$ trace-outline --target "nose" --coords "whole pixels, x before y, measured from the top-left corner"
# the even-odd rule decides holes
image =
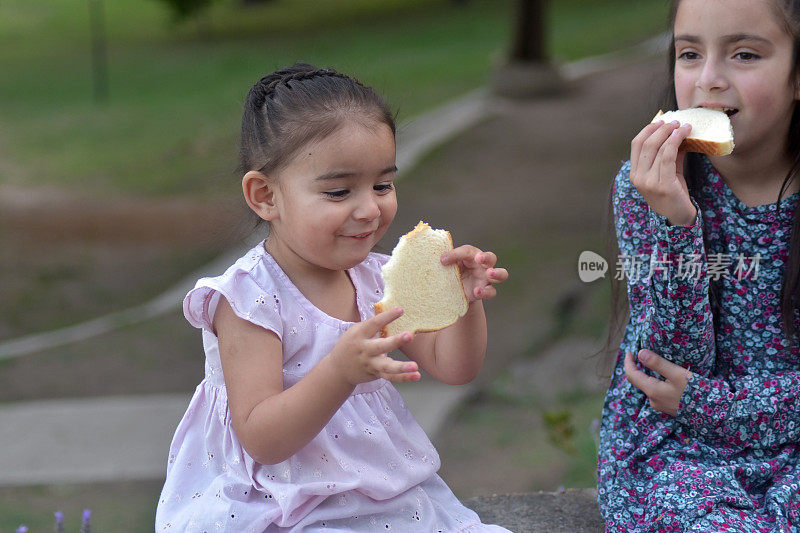
[[[724,68],[717,59],[709,57],[704,63],[695,84],[696,87],[707,93],[725,90],[729,84],[725,74]]]
[[[359,200],[358,204],[353,213],[353,217],[358,220],[370,221],[376,219],[380,214],[380,207],[374,194],[370,191],[364,193]]]

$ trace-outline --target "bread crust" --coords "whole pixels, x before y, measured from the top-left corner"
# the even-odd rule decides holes
[[[733,152],[734,144],[733,140],[726,142],[716,142],[694,138],[690,135],[681,143],[680,147],[688,152],[692,152],[701,153],[714,156],[728,155]],[[652,120],[651,123],[659,119],[660,116],[664,114],[662,110],[659,110]]]
[[[417,225],[412,230],[400,237],[400,239],[413,239],[418,234],[430,229],[429,225],[423,221],[419,221]],[[462,296],[465,302],[469,305],[469,301],[463,288],[460,269],[456,268],[456,272],[460,287]],[[387,310],[386,306],[381,301],[373,304],[374,311],[376,315]],[[413,333],[421,333],[438,331],[454,324],[458,319],[440,328],[415,330]],[[455,248],[450,231],[444,230],[450,244],[450,249]],[[388,329],[385,325],[380,332],[380,337],[388,337]]]
[[[686,138],[681,144],[681,148],[688,152],[695,152],[715,156],[727,155],[731,153],[733,149],[733,142],[722,143],[690,138]]]

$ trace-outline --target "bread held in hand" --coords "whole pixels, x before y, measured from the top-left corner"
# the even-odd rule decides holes
[[[433,230],[427,223],[420,221],[414,229],[400,238],[392,253],[390,260],[381,268],[384,281],[384,298],[373,306],[376,314],[399,305],[404,311],[403,315],[386,326],[381,332],[382,338],[405,331],[418,332],[436,331],[451,325],[467,312],[468,306],[457,265],[442,265],[441,256],[446,252],[453,249],[453,243],[449,232],[442,230]]]
[[[682,142],[681,147],[689,152],[697,152],[712,155],[728,155],[733,151],[734,145],[732,127],[728,115],[722,110],[706,108],[691,108],[663,113],[660,110],[651,122],[661,120],[665,122],[677,121],[683,124],[692,124],[692,129],[688,137]]]

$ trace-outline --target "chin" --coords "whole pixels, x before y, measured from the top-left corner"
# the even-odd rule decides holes
[[[364,252],[366,253],[355,255],[350,255],[346,257],[340,257],[335,260],[335,264],[332,264],[328,267],[334,270],[347,270],[353,268],[363,262],[366,258],[369,252]]]

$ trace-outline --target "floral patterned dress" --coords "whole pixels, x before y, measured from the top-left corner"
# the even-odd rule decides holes
[[[665,218],[653,212],[629,181],[630,163],[623,164],[612,190],[616,229],[631,312],[606,397],[601,427],[598,472],[598,498],[608,531],[800,531],[800,352],[784,338],[779,298],[797,194],[785,198],[778,204],[749,207],[737,199],[708,161],[704,160],[703,184],[694,201],[699,213],[693,227],[668,226]],[[634,353],[645,347],[693,371],[675,418],[652,409],[645,395],[626,380],[623,365],[625,351]],[[709,285],[717,295],[711,304]]]

